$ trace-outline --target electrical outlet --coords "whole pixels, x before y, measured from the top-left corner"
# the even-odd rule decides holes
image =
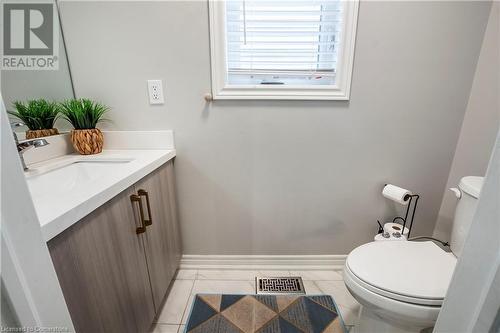
[[[152,104],[164,104],[164,98],[163,93],[162,80],[149,80],[147,81],[148,85],[149,103]]]

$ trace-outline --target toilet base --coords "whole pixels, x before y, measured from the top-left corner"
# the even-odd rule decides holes
[[[410,333],[431,332],[432,330],[427,329],[423,329],[420,327],[404,326],[399,323],[395,321],[389,321],[383,318],[369,308],[361,306],[359,312],[356,324],[354,327],[353,333]]]

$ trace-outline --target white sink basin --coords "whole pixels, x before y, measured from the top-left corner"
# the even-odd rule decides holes
[[[43,197],[47,195],[59,195],[70,194],[74,191],[77,191],[80,186],[88,186],[90,182],[95,182],[107,177],[111,174],[119,167],[132,161],[132,159],[125,159],[89,160],[77,160],[73,161],[69,164],[59,166],[46,170],[41,169],[31,175],[27,173],[27,183],[32,197]]]
[[[48,241],[120,193],[169,160],[175,157],[175,150],[138,150],[105,150],[97,155],[84,156],[76,154],[65,155],[52,159],[29,165],[29,170],[25,172],[26,181],[32,197],[32,201],[37,213],[44,239]]]

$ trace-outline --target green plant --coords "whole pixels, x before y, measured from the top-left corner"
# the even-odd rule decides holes
[[[60,112],[63,118],[72,124],[75,129],[94,129],[99,122],[107,121],[103,117],[104,114],[109,111],[109,107],[97,102],[82,98],[83,99],[71,99],[60,103]]]
[[[57,121],[59,110],[59,105],[55,102],[50,102],[44,99],[36,99],[34,100],[28,100],[26,103],[18,101],[14,101],[13,106],[17,111],[8,111],[9,114],[19,119],[31,130],[53,129],[56,119]]]

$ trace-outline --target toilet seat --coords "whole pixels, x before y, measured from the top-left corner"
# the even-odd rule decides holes
[[[457,258],[451,253],[445,252],[432,242],[413,242],[409,241],[391,242],[381,242],[370,242],[357,248],[350,253],[346,261],[345,271],[350,277],[352,281],[364,288],[376,294],[402,302],[426,306],[441,306],[453,273]]]
[[[359,316],[356,325],[361,331],[368,332],[401,332],[401,329],[393,330],[388,329],[387,325],[392,326],[411,328],[403,331],[406,332],[419,332],[425,328],[434,326],[440,311],[441,307],[439,306],[422,305],[396,300],[371,291],[362,286],[351,277],[355,276],[345,267],[344,272],[344,281],[346,286],[351,293],[361,305]],[[378,319],[374,321],[372,316],[376,316]]]

